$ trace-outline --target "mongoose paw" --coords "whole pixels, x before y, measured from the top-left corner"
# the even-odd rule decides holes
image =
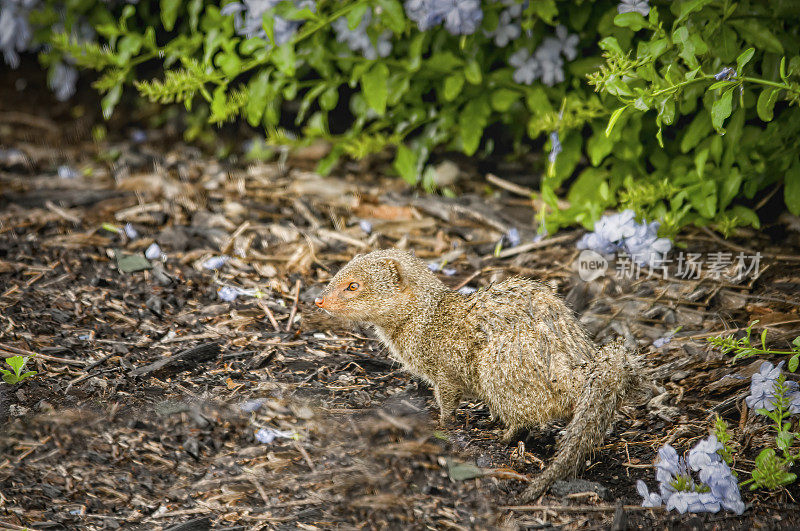
[[[517,427],[508,427],[504,432],[501,438],[502,442],[507,443],[505,444],[510,444],[514,441],[521,430],[521,428]]]

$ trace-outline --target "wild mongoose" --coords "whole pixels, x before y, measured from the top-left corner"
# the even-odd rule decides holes
[[[598,349],[560,298],[539,282],[515,276],[466,296],[452,290],[435,277],[423,261],[401,250],[382,250],[355,257],[337,273],[314,303],[329,313],[352,321],[372,324],[379,338],[406,370],[432,385],[440,411],[440,424],[445,425],[451,419],[463,395],[468,394],[486,402],[494,418],[499,417],[507,428],[503,439],[510,442],[521,429],[571,417],[553,462],[527,487],[521,499],[532,500],[544,493],[554,481],[575,474],[586,456],[602,441],[621,397],[634,386],[638,373],[636,357],[617,342]]]

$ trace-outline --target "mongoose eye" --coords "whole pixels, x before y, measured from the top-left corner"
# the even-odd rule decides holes
[[[361,286],[356,282],[351,282],[346,289],[348,291],[355,291]]]

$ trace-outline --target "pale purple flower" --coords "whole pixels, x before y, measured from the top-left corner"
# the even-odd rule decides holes
[[[224,265],[231,258],[226,255],[222,255],[217,257],[212,257],[203,262],[202,267],[206,269],[221,269]]]
[[[731,470],[726,463],[719,459],[719,461],[708,464],[702,467],[699,472],[699,478],[704,484],[710,488],[710,492],[720,503],[726,509],[742,515],[745,507],[741,499],[737,478],[733,475]]]
[[[66,165],[62,165],[58,167],[57,171],[59,178],[64,179],[74,179],[78,177],[79,173],[74,169]]]
[[[457,272],[458,271],[454,268],[443,268],[442,271],[443,274],[447,276],[452,276],[456,274]]]
[[[526,49],[522,48],[511,55],[508,61],[510,65],[516,67],[512,77],[515,82],[522,84],[531,85],[537,79],[541,78],[541,68],[538,62],[535,58],[531,57],[530,52]]]
[[[387,57],[391,52],[392,48],[392,44],[390,40],[392,33],[390,30],[386,30],[379,35],[374,46],[372,41],[367,33],[367,29],[372,20],[372,12],[369,8],[363,15],[359,25],[353,30],[350,29],[346,17],[340,17],[333,22],[332,26],[336,34],[337,41],[345,43],[352,51],[362,53],[367,59],[372,60],[382,57]]]
[[[454,35],[463,35],[475,33],[482,21],[483,15],[479,0],[407,0],[404,5],[407,16],[418,25],[419,31],[425,31],[443,22],[447,31]]]
[[[131,223],[127,223],[124,227],[124,231],[127,237],[131,240],[137,239],[139,235],[138,233]]]
[[[252,412],[256,411],[262,407],[265,401],[261,399],[255,399],[253,400],[249,400],[244,402],[239,405],[239,410],[246,412]]]
[[[161,258],[163,253],[162,253],[161,249],[157,243],[152,243],[145,251],[145,257],[151,260],[156,260]]]
[[[454,35],[465,35],[475,33],[483,18],[483,13],[480,6],[480,0],[440,0],[438,3],[442,6],[439,8],[443,11],[444,25],[448,32]]]
[[[515,11],[510,8],[501,12],[499,16],[498,26],[494,31],[485,33],[488,36],[493,37],[495,44],[500,47],[505,47],[510,42],[518,38],[521,34],[521,27],[520,22],[516,19],[520,16],[514,14]],[[515,4],[520,6],[519,12],[521,13],[521,4]]]
[[[227,302],[231,302],[235,300],[239,296],[239,292],[236,288],[229,286],[223,286],[218,289],[218,295],[219,299]]]
[[[656,465],[656,477],[659,483],[660,494],[650,493],[645,483],[641,480],[637,481],[637,491],[643,498],[642,505],[646,507],[656,507],[664,503],[668,511],[674,509],[682,514],[686,513],[717,512],[722,508],[742,514],[744,507],[735,477],[727,464],[723,462],[716,450],[723,448],[714,434],[696,444],[690,451],[687,460],[683,460],[669,444],[665,445],[658,451],[659,459]],[[696,483],[691,470],[697,471],[700,483]],[[676,488],[679,478],[682,490]]]
[[[6,63],[13,68],[19,67],[19,52],[28,51],[33,34],[29,21],[30,11],[38,4],[38,0],[0,0],[0,50],[3,54]]]
[[[656,492],[651,493],[643,480],[637,480],[636,485],[637,491],[643,498],[642,507],[660,507],[662,504],[662,499],[660,495]]]
[[[712,435],[696,444],[689,452],[687,459],[688,464],[692,470],[697,471],[703,468],[720,462],[721,458],[717,451],[723,448],[722,444],[718,442],[716,435]]]
[[[284,431],[278,430],[271,428],[260,428],[255,434],[255,438],[260,442],[264,444],[269,444],[273,442],[276,438],[294,438],[294,433],[289,431]]]
[[[646,17],[649,14],[650,8],[648,0],[622,0],[618,6],[618,13],[637,12]]]
[[[372,223],[366,220],[360,220],[359,222],[359,226],[364,233],[369,234],[372,232],[373,226],[372,228]]]
[[[135,143],[139,144],[144,143],[147,139],[147,134],[144,130],[138,129],[133,129],[130,133],[130,139]]]
[[[666,510],[676,509],[681,515],[687,512],[694,513],[699,513],[706,512],[715,513],[720,510],[720,504],[714,495],[708,492],[704,493],[689,491],[681,491],[673,494],[666,502]]]
[[[511,247],[515,247],[519,245],[521,241],[518,229],[512,227],[506,232],[505,237],[506,240]]]
[[[51,70],[48,76],[48,85],[59,101],[66,101],[75,93],[78,77],[78,73],[77,69],[70,65],[63,62],[57,62]]]
[[[567,28],[560,24],[556,29],[556,36],[559,44],[561,55],[562,53],[567,60],[574,60],[577,56],[577,46],[579,42],[579,37],[575,34],[569,34]]]
[[[229,3],[222,7],[220,14],[224,16],[234,15],[234,24],[237,34],[249,38],[253,37],[268,38],[263,26],[263,16],[269,10],[277,6],[281,0],[244,0],[240,2]],[[281,45],[290,41],[302,22],[289,20],[274,15],[273,20],[273,28],[275,39],[275,44]],[[306,8],[316,12],[316,3],[312,0],[294,0],[294,5],[299,8]]]
[[[686,470],[685,464],[671,445],[665,444],[658,452],[659,461],[656,463],[657,475],[657,481],[664,483],[669,482]]]
[[[420,31],[426,31],[442,22],[442,17],[436,13],[433,9],[434,0],[405,0],[404,7],[408,18],[416,23]]]
[[[626,210],[621,213],[603,217],[595,223],[595,232],[586,234],[578,243],[578,249],[591,249],[602,254],[611,254],[617,250],[624,250],[637,264],[655,266],[662,262],[665,255],[671,248],[671,242],[666,238],[657,238],[658,222],[637,224],[634,219],[635,215],[632,210]]]
[[[458,290],[459,293],[463,295],[469,295],[476,292],[477,290],[476,288],[468,286],[464,286],[459,289]]]
[[[751,394],[745,398],[747,406],[754,410],[765,409],[772,412],[775,408],[775,385],[781,373],[781,368],[785,362],[781,362],[776,366],[769,362],[765,361],[761,365],[758,373],[753,374],[751,381]]]
[[[660,348],[670,343],[674,334],[670,333],[658,338],[653,341],[652,345],[657,348]]]
[[[725,79],[726,80],[736,79],[737,73],[735,69],[731,67],[723,67],[718,73],[713,76],[717,81]]]
[[[562,148],[558,131],[554,131],[550,133],[551,149],[548,158],[549,162],[553,164],[556,162],[558,155],[562,152]]]

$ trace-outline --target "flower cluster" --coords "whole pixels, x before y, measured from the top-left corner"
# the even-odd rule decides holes
[[[646,17],[650,13],[650,8],[648,0],[622,0],[618,6],[618,13],[621,14],[631,12],[637,12]]]
[[[762,364],[758,373],[753,374],[751,381],[751,394],[745,398],[747,406],[755,410],[764,409],[768,411],[774,411],[776,407],[776,402],[775,387],[780,377],[782,368],[785,362],[781,362],[776,366],[769,362],[764,361]],[[789,400],[789,414],[800,414],[800,386],[796,381],[786,380],[783,385],[789,390],[785,395]]]
[[[376,57],[386,57],[392,52],[392,44],[390,40],[392,33],[390,30],[386,30],[379,35],[374,46],[370,38],[367,33],[367,28],[370,24],[372,20],[372,10],[368,9],[364,14],[359,25],[353,30],[349,29],[348,22],[345,17],[340,17],[333,22],[332,26],[336,34],[337,41],[346,43],[349,48],[353,51],[363,53],[364,57],[370,60],[378,59]]]
[[[233,15],[235,28],[237,33],[248,38],[255,37],[267,39],[266,32],[263,27],[263,16],[268,10],[276,7],[282,0],[244,0],[240,2],[233,2],[225,5],[219,12],[223,15]],[[274,16],[273,21],[275,44],[280,45],[289,42],[301,24],[301,21],[294,21],[285,19],[279,16]],[[293,0],[294,5],[299,9],[306,8],[316,12],[316,2],[312,0]]]
[[[563,68],[564,62],[561,56],[570,61],[577,57],[578,36],[574,34],[569,34],[566,26],[560,25],[556,29],[555,36],[546,37],[532,55],[527,48],[522,48],[511,55],[508,61],[511,66],[515,67],[513,78],[515,82],[529,85],[539,78],[548,87],[564,81],[565,77]]]
[[[635,220],[635,213],[629,209],[617,214],[605,216],[596,222],[594,226],[594,232],[588,233],[576,244],[579,249],[590,249],[604,255],[609,255],[621,250],[627,253],[633,261],[641,265],[654,265],[663,260],[664,256],[671,248],[671,241],[666,238],[658,238],[657,231],[660,224],[656,222],[638,224]]]
[[[718,452],[723,446],[717,439],[716,435],[711,435],[691,449],[686,459],[680,458],[674,448],[668,444],[662,447],[658,452],[659,460],[656,466],[656,478],[659,483],[659,493],[650,492],[644,481],[637,480],[637,491],[643,498],[642,507],[657,507],[665,504],[668,511],[674,509],[683,514],[687,512],[695,513],[706,512],[717,513],[721,508],[741,514],[745,511],[736,478],[727,464],[723,461]],[[697,483],[691,471],[696,471]]]
[[[15,69],[19,64],[19,52],[27,51],[33,34],[29,21],[29,13],[37,4],[39,0],[0,0],[0,50],[3,54],[6,64]]]
[[[448,32],[454,35],[465,35],[475,33],[483,19],[483,13],[480,6],[480,0],[406,0],[404,4],[407,16],[416,23],[420,31],[425,31],[443,23]]]

